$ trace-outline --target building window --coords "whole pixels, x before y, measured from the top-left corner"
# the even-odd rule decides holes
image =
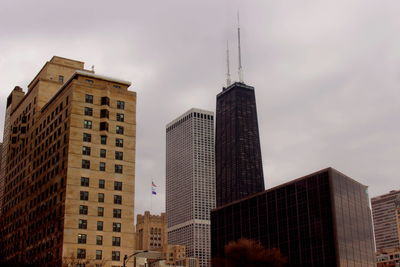
[[[81,177],[81,186],[83,186],[88,187],[89,185],[89,178],[85,177]]]
[[[82,168],[86,169],[90,169],[90,161],[88,160],[82,160]]]
[[[98,202],[104,202],[104,193],[98,193]]]
[[[116,116],[116,120],[122,122],[124,122],[124,114],[120,113],[117,113]]]
[[[107,137],[108,136],[104,135],[99,136],[101,137],[101,144],[105,144],[103,145],[107,144]]]
[[[116,190],[121,191],[122,189],[122,182],[116,181],[114,181],[114,190]]]
[[[110,99],[108,98],[110,97],[101,97],[101,105],[108,105],[109,106]]]
[[[100,118],[109,118],[109,111],[106,109],[101,109],[100,112]]]
[[[96,260],[101,260],[102,258],[102,250],[96,250]]]
[[[119,237],[114,237],[113,235],[112,240],[112,246],[120,246],[121,238]]]
[[[113,217],[116,218],[121,218],[121,213],[122,213],[121,209],[113,209]]]
[[[100,162],[99,165],[99,170],[101,171],[105,171],[106,169],[106,163],[104,162]]]
[[[117,109],[124,109],[125,103],[124,101],[117,101]]]
[[[84,110],[84,115],[88,116],[92,116],[93,114],[93,109],[88,107],[85,107]]]
[[[77,251],[77,258],[80,259],[85,259],[86,257],[86,250],[81,248],[78,248]]]
[[[84,128],[88,129],[92,129],[92,121],[88,120],[84,120]]]
[[[88,206],[84,205],[80,205],[79,208],[79,214],[86,215],[88,214]]]
[[[87,220],[79,219],[78,226],[79,229],[87,229]]]
[[[118,160],[123,160],[123,152],[119,151],[115,151],[115,159]]]
[[[124,127],[122,126],[117,125],[116,128],[116,133],[119,134],[124,134]]]
[[[103,131],[108,131],[109,126],[107,122],[100,122],[100,130]]]
[[[119,147],[123,147],[123,139],[116,138],[116,146]]]
[[[86,244],[87,239],[87,235],[85,234],[78,234],[78,243],[81,244]]]
[[[115,173],[123,173],[123,166],[121,165],[115,165]]]
[[[106,158],[106,149],[100,149],[100,157],[102,158]]]
[[[83,133],[83,141],[86,142],[91,142],[91,134],[85,133]]]
[[[112,251],[112,260],[115,261],[120,261],[120,252],[118,251]]]
[[[122,196],[120,195],[114,195],[114,204],[122,204]]]
[[[99,231],[103,231],[103,221],[97,221],[97,230]]]
[[[115,223],[114,221],[113,226],[113,232],[121,232],[121,223]]]
[[[99,188],[100,188],[104,189],[105,187],[105,180],[101,179],[99,179]]]
[[[103,215],[104,217],[104,207],[98,207],[98,214],[97,215],[102,217]]]
[[[65,82],[64,81],[64,76],[60,75],[58,77],[58,81],[61,83]]]
[[[82,149],[82,154],[85,155],[90,155],[91,153],[91,148],[86,146],[83,146]]]
[[[87,201],[89,197],[89,192],[87,191],[80,191],[80,200],[85,200]]]
[[[92,105],[93,101],[93,95],[90,95],[86,94],[85,97],[85,102],[87,103],[91,103]]]
[[[102,245],[103,243],[103,236],[97,235],[96,238],[96,245]]]

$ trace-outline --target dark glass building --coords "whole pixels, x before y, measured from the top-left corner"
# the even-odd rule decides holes
[[[216,200],[217,207],[265,190],[263,172],[258,126],[256,105],[254,88],[243,83],[237,82],[223,89],[217,96],[216,115],[216,146],[215,150],[216,162]]]
[[[282,254],[288,258],[288,266],[375,266],[375,262],[371,214],[367,192],[367,187],[331,168],[327,168],[260,193],[215,209],[211,212],[212,256],[214,257],[223,255],[225,245],[242,237],[260,241],[266,248],[279,248]]]

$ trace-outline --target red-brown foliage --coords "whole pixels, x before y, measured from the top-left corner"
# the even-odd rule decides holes
[[[268,267],[283,267],[287,261],[285,257],[281,255],[280,250],[275,248],[271,249],[266,249],[257,241],[242,238],[235,242],[231,242],[225,246],[224,250],[225,252],[225,256],[220,258],[213,259],[212,262],[213,267],[261,267],[259,266]]]

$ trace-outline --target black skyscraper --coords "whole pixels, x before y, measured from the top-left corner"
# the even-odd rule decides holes
[[[265,190],[264,183],[262,161],[259,136],[256,105],[254,88],[241,82],[237,82],[223,89],[221,93],[217,95],[216,118],[216,187],[217,207]]]

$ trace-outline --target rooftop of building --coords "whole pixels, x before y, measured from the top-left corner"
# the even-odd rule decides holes
[[[237,88],[249,90],[254,90],[254,87],[246,84],[242,82],[235,82],[230,85],[226,87],[223,87],[223,91],[218,94],[217,97],[218,98],[223,95],[232,90],[230,89]]]
[[[171,127],[169,126],[173,125],[178,122],[182,119],[186,117],[188,115],[192,113],[198,113],[212,116],[215,114],[211,111],[206,110],[202,109],[196,108],[191,108],[191,109],[187,111],[172,121],[166,125],[166,128]]]
[[[314,176],[323,173],[327,173],[325,172],[332,174],[332,173],[336,173],[346,177],[354,182],[366,187],[368,187],[351,178],[337,170],[331,167],[328,167],[304,176],[295,179],[268,189],[266,190],[246,197],[232,202],[216,208],[211,211],[215,211],[226,207],[232,205],[236,204],[261,195],[266,194],[266,193],[286,186]]]

